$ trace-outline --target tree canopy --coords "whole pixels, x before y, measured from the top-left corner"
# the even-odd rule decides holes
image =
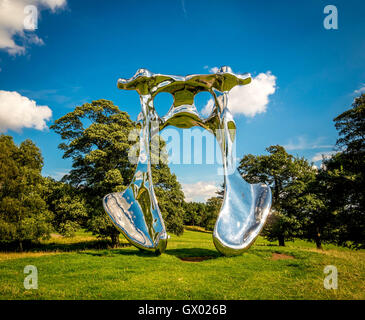
[[[114,246],[119,244],[119,233],[102,208],[102,199],[107,193],[123,191],[131,182],[136,166],[128,157],[130,150],[137,145],[128,139],[132,131],[139,128],[137,123],[132,121],[127,113],[122,111],[110,101],[102,99],[79,106],[56,121],[51,127],[64,140],[58,147],[64,152],[63,157],[72,159],[72,170],[59,181],[41,176],[43,159],[40,151],[31,140],[26,140],[17,146],[9,135],[0,134],[0,242],[16,242],[21,250],[25,242],[47,238],[53,230],[65,236],[73,236],[79,228],[86,228],[99,237],[110,237]],[[250,153],[241,159],[238,170],[249,183],[267,182],[272,189],[273,201],[271,213],[262,234],[271,241],[279,241],[279,245],[285,245],[285,241],[299,238],[315,242],[319,249],[324,241],[357,249],[365,247],[365,156],[365,94],[355,99],[351,108],[333,119],[339,135],[336,145],[337,153],[330,158],[323,160],[322,168],[316,168],[304,158],[291,155],[280,144],[267,147],[268,154],[255,156]],[[184,224],[199,226],[212,231],[223,200],[224,186],[217,192],[217,196],[208,199],[206,203],[186,203],[180,183],[163,160],[167,157],[164,140],[160,140],[160,161],[152,166],[152,176],[158,201],[168,232],[179,235],[183,233]]]
[[[267,147],[268,155],[255,156],[250,154],[243,157],[238,168],[245,179],[250,183],[256,183],[261,182],[269,184],[272,189],[273,202],[270,216],[262,233],[271,241],[278,240],[280,245],[285,245],[285,240],[292,240],[296,237],[304,236],[304,229],[314,222],[310,219],[306,226],[304,223],[308,217],[303,210],[308,209],[311,213],[314,208],[321,205],[320,200],[311,195],[309,189],[309,184],[314,181],[317,171],[306,159],[292,156],[286,152],[285,148],[279,145]],[[310,240],[314,239],[314,234],[310,233],[313,237],[306,237]]]
[[[356,248],[365,248],[365,242],[365,154],[365,93],[356,98],[351,108],[342,113],[334,119],[336,129],[339,131],[339,137],[336,143],[337,148],[339,152],[331,158],[324,161],[324,169],[323,178],[326,182],[328,190],[328,199],[331,210],[336,212],[336,240],[337,244]]]
[[[64,158],[71,158],[73,162],[71,172],[62,179],[79,190],[79,194],[83,196],[89,214],[87,228],[97,235],[103,237],[111,237],[113,244],[117,245],[119,241],[119,232],[111,222],[104,211],[102,205],[102,197],[111,192],[123,191],[130,183],[134,173],[136,165],[129,161],[128,152],[135,142],[128,139],[132,130],[137,128],[137,124],[131,120],[128,114],[122,111],[110,101],[102,99],[76,107],[75,110],[58,119],[51,128],[65,141],[58,146],[64,153]],[[165,220],[168,231],[178,234],[183,233],[183,217],[182,204],[184,197],[175,175],[172,175],[168,166],[160,162],[159,164],[153,166],[153,177],[156,188],[156,195],[159,201],[160,208]]]
[[[43,160],[39,149],[29,139],[22,142],[19,147],[14,144],[12,137],[2,134],[0,137],[0,240],[10,242],[15,240],[18,244],[20,250],[23,250],[23,243],[26,241],[37,240],[41,238],[48,238],[52,229],[51,221],[53,217],[51,213],[48,209],[44,197],[43,178],[41,174],[41,170],[43,165]]]

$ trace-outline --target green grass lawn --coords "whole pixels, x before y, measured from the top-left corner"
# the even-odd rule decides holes
[[[171,236],[165,253],[157,257],[151,254],[142,252],[131,246],[114,249],[103,249],[102,243],[89,234],[80,231],[74,239],[68,239],[55,235],[51,240],[43,241],[37,249],[22,253],[12,253],[0,252],[0,299],[365,299],[365,251],[353,251],[333,246],[325,246],[323,251],[316,250],[313,244],[302,241],[289,242],[286,247],[280,247],[269,243],[261,238],[243,255],[229,258],[220,256],[214,247],[211,234],[193,231],[186,231],[182,237]],[[35,265],[38,270],[38,290],[25,290],[23,284],[24,276],[23,270],[26,265]],[[323,270],[326,265],[335,265],[338,270],[338,290],[326,290],[323,285],[324,275]],[[209,257],[209,259],[199,262],[184,261],[180,258],[197,259],[197,257]],[[275,260],[272,256],[284,258]]]

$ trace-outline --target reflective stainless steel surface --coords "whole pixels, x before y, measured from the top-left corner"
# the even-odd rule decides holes
[[[222,67],[214,74],[203,75],[175,76],[154,74],[145,69],[139,69],[132,79],[118,79],[118,85],[119,89],[135,90],[140,94],[142,110],[138,118],[141,123],[140,144],[140,150],[136,172],[129,187],[123,193],[113,193],[104,197],[103,203],[106,211],[113,222],[132,244],[142,249],[150,250],[161,253],[165,250],[168,238],[165,227],[154,192],[151,171],[151,159],[153,155],[151,144],[154,135],[164,128],[170,125],[182,128],[197,126],[204,128],[215,135],[222,152],[225,192],[223,204],[215,225],[213,236],[213,240],[217,250],[226,255],[232,255],[239,254],[249,248],[261,231],[269,213],[271,204],[271,192],[269,187],[264,184],[249,185],[241,176],[236,169],[232,151],[236,135],[236,126],[232,115],[227,107],[228,98],[227,94],[234,86],[250,84],[251,78],[249,74],[234,74],[229,67]],[[211,113],[207,118],[201,118],[194,104],[194,96],[201,91],[207,91],[211,93],[215,103]],[[161,117],[157,113],[153,104],[154,97],[161,92],[170,92],[173,96],[174,102],[167,114]],[[152,121],[158,121],[158,129],[151,125]]]

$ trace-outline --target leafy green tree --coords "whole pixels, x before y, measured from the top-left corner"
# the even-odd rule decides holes
[[[334,237],[332,230],[334,216],[328,207],[326,186],[323,184],[317,168],[314,168],[306,159],[295,157],[292,163],[295,175],[286,188],[284,196],[281,203],[281,211],[285,217],[289,218],[295,227],[296,232],[294,235],[299,238],[315,242],[318,249],[322,249],[322,242],[334,242]]]
[[[205,207],[205,215],[202,219],[201,226],[211,231],[213,230],[219,213],[220,209],[222,205],[223,199],[219,194],[219,191],[217,197],[212,197],[207,200]]]
[[[40,151],[31,140],[26,140],[21,143],[19,147],[14,144],[12,137],[4,135],[0,135],[0,236],[0,240],[8,242],[17,241],[20,250],[23,250],[23,243],[27,241],[38,240],[41,238],[48,238],[52,229],[51,223],[52,215],[47,209],[47,205],[43,198],[44,189],[43,185],[43,179],[41,172],[43,161]]]
[[[288,216],[280,212],[281,211],[272,210],[261,233],[265,238],[271,242],[278,241],[280,246],[285,246],[285,241],[294,241],[296,234],[293,230],[297,231],[300,227],[300,224],[296,218],[292,216]]]
[[[194,202],[186,202],[184,206],[184,212],[185,210],[184,219],[184,224],[186,225],[197,226],[201,226],[202,223],[205,218],[206,214],[206,206],[204,203]]]
[[[73,162],[73,168],[63,180],[71,184],[85,200],[89,218],[86,227],[95,234],[101,237],[110,237],[114,246],[119,245],[119,232],[111,222],[104,211],[102,205],[102,199],[107,193],[122,191],[130,184],[136,166],[128,160],[128,153],[134,142],[128,140],[129,133],[138,126],[132,121],[127,113],[122,111],[110,101],[102,99],[76,107],[74,111],[69,113],[57,120],[51,128],[66,142],[60,144],[59,148],[64,151],[64,158],[71,158]],[[156,193],[162,213],[165,218],[166,226],[170,232],[181,233],[183,229],[182,218],[183,212],[180,204],[183,200],[181,187],[166,165],[160,164],[153,167],[154,182],[156,186]]]
[[[281,246],[285,246],[285,240],[292,240],[297,231],[297,224],[290,214],[282,212],[283,208],[283,202],[287,200],[286,193],[286,189],[291,182],[296,176],[295,168],[293,164],[293,156],[287,153],[284,147],[278,145],[267,147],[268,155],[263,155],[255,156],[250,154],[243,157],[240,162],[238,169],[246,181],[250,183],[256,183],[263,182],[269,184],[272,190],[272,212],[275,212],[274,216],[268,222],[263,234],[271,241],[278,240]]]
[[[157,198],[159,207],[165,223],[167,231],[178,235],[182,235],[184,231],[184,226],[183,222],[184,216],[184,211],[183,207],[184,203],[184,194],[175,174],[172,174],[167,164],[163,163],[160,161],[158,165],[152,165],[152,177],[154,185],[154,190]]]
[[[72,159],[72,169],[69,174],[64,177],[63,181],[69,183],[80,192],[80,196],[84,198],[87,205],[88,217],[87,228],[99,237],[111,237],[113,247],[119,245],[119,232],[107,217],[102,206],[102,197],[113,191],[122,191],[129,183],[133,175],[134,166],[128,161],[128,150],[130,146],[128,139],[129,132],[135,127],[127,113],[122,111],[109,100],[98,100],[77,107],[71,112],[58,119],[51,127],[65,141],[58,146],[64,153],[63,157]]]
[[[364,248],[365,246],[365,172],[365,93],[356,98],[351,108],[338,116],[334,120],[336,129],[339,131],[339,137],[336,144],[339,153],[324,162],[325,171],[323,174],[328,190],[328,196],[332,211],[336,212],[336,220],[337,242],[339,245],[348,246],[354,248]]]
[[[52,222],[54,229],[59,233],[67,237],[73,237],[76,231],[85,225],[87,217],[87,205],[85,199],[70,185],[60,181],[56,181],[49,177],[44,179],[45,183],[44,184],[46,188],[45,197],[49,209],[54,215]]]
[[[265,182],[269,183],[273,191],[273,202],[271,214],[268,218],[262,234],[270,241],[278,240],[280,246],[284,246],[285,242],[299,238],[315,242],[318,249],[322,249],[322,242],[335,242],[337,231],[334,227],[334,222],[336,219],[336,212],[330,209],[332,208],[329,199],[329,184],[325,177],[323,169],[314,168],[305,158],[295,157],[286,153],[285,149],[280,146],[272,146],[267,149],[271,155],[265,156],[256,156],[249,155],[243,158],[240,165],[240,169],[244,176],[250,183]]]

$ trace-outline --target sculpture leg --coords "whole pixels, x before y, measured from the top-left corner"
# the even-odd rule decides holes
[[[235,124],[232,116],[228,109],[225,108],[221,117],[221,135],[216,137],[220,144],[222,152],[224,176],[225,188],[225,193],[222,207],[216,222],[213,234],[213,239],[216,249],[224,255],[237,255],[248,249],[253,243],[261,231],[269,214],[271,205],[271,192],[270,187],[265,184],[248,184],[242,177],[235,166],[234,156],[232,152],[235,135]]]
[[[151,169],[151,141],[152,131],[151,120],[154,115],[154,110],[149,108],[150,98],[141,96],[142,108],[142,126],[140,134],[140,151],[136,170],[131,183],[127,189],[123,192],[112,193],[105,196],[103,200],[103,205],[105,210],[115,225],[132,244],[138,248],[155,252],[160,255],[166,248],[168,236],[165,227],[158,205],[153,188]]]

